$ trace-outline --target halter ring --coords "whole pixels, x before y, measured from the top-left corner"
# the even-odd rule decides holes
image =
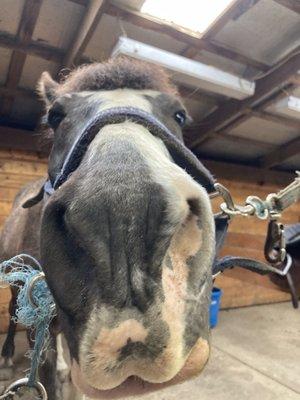
[[[28,284],[28,289],[27,293],[28,299],[30,303],[33,307],[38,307],[38,305],[34,299],[33,296],[33,289],[36,283],[40,281],[41,280],[45,279],[45,274],[42,272],[41,272],[37,274],[30,280],[29,286]]]
[[[4,395],[11,396],[17,392],[20,388],[25,387],[29,388],[28,383],[29,379],[27,378],[22,378],[18,380],[9,385],[4,393]],[[37,381],[38,382],[35,382],[33,386],[29,386],[37,390],[39,397],[40,395],[41,400],[48,400],[47,392],[41,382]]]

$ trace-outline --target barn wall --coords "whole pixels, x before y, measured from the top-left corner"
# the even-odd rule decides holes
[[[20,188],[27,183],[41,177],[46,176],[47,165],[45,159],[40,159],[37,154],[28,152],[4,150],[0,149],[0,229],[2,229],[5,220],[11,209],[14,198]],[[7,287],[0,290],[0,332],[6,331],[9,320],[7,310],[8,312],[8,303],[10,299],[10,291]]]
[[[216,279],[216,285],[224,289],[224,295],[222,301],[223,308],[243,306],[281,301],[289,299],[289,295],[281,290],[267,277],[263,277],[247,271],[236,269],[225,273]],[[0,228],[4,222],[10,211],[14,197],[23,184],[46,175],[46,160],[39,158],[37,154],[28,152],[0,150]],[[237,218],[232,222],[223,254],[241,255],[263,260],[263,251],[264,237],[266,230],[266,223],[255,219]],[[245,198],[250,194],[255,194],[262,197],[279,189],[281,185],[251,183],[228,179],[219,179],[224,184],[231,190],[236,202],[243,204]],[[7,309],[9,298],[9,289],[2,289],[0,293],[0,330],[5,330],[8,322]],[[294,223],[300,221],[300,203],[290,208],[285,214],[283,221],[287,223]]]

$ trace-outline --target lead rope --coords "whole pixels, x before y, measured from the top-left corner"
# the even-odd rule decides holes
[[[28,377],[20,379],[12,383],[0,397],[0,399],[12,398],[22,386],[36,389],[41,399],[46,400],[48,399],[46,391],[43,385],[37,379],[38,369],[43,354],[46,349],[50,323],[55,315],[55,303],[46,282],[39,262],[34,258],[26,254],[21,254],[10,259],[0,264],[0,280],[19,289],[17,300],[16,323],[20,323],[29,328],[33,329],[35,333],[34,347],[30,354],[31,361],[31,365]]]

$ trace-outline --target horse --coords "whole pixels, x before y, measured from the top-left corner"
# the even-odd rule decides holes
[[[47,283],[55,300],[57,316],[51,327],[51,348],[39,370],[40,379],[45,386],[50,400],[57,400],[56,337],[62,331],[69,352],[72,382],[80,393],[91,399],[129,398],[182,382],[198,375],[207,363],[210,351],[209,308],[212,285],[212,266],[215,255],[215,231],[214,218],[205,182],[212,178],[202,165],[203,184],[193,176],[195,160],[187,160],[183,140],[183,128],[190,118],[174,85],[165,71],[156,66],[122,57],[103,62],[78,67],[57,83],[47,72],[43,73],[38,83],[38,91],[45,105],[46,136],[53,142],[48,164],[48,177],[27,185],[18,193],[0,240],[0,261],[21,253],[28,253],[41,262]],[[11,365],[14,349],[15,322],[11,321],[7,338],[2,350],[5,365]],[[16,293],[13,293],[10,309],[14,313]]]

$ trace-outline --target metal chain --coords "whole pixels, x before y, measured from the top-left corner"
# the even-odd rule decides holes
[[[267,261],[275,266],[283,265],[287,255],[285,246],[284,227],[278,220],[281,216],[282,211],[283,211],[290,206],[300,200],[300,173],[297,171],[297,175],[293,182],[285,188],[277,193],[271,193],[263,200],[257,196],[248,196],[244,206],[238,205],[235,204],[229,190],[224,186],[219,183],[215,184],[216,192],[225,200],[220,206],[223,213],[230,219],[235,216],[255,216],[260,219],[263,220],[269,219],[269,226],[264,251]]]
[[[238,205],[234,203],[230,191],[224,186],[219,183],[214,184],[217,192],[225,201],[219,206],[223,212],[230,217],[237,216],[255,216],[260,219],[264,220],[268,219],[272,220],[280,218],[282,211],[300,199],[300,173],[297,171],[297,176],[292,183],[282,190],[277,193],[272,193],[267,196],[265,200],[263,200],[257,196],[248,196],[245,202],[245,205]]]

